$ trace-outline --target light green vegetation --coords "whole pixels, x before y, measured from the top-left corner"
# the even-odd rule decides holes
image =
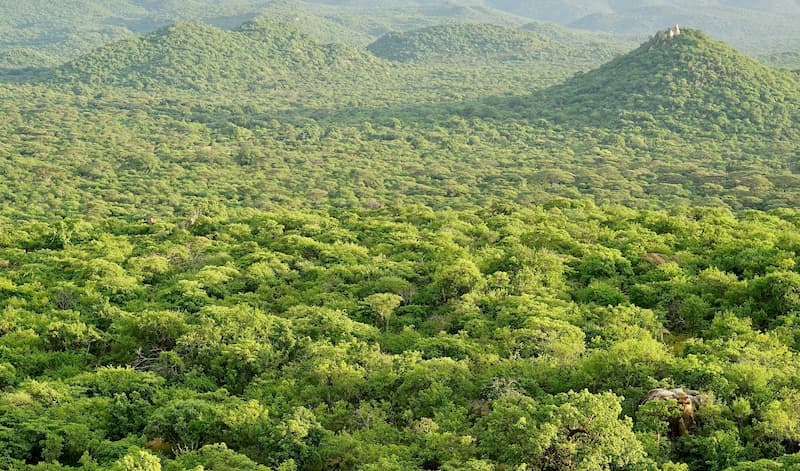
[[[55,223],[3,223],[0,227],[0,382],[0,461],[5,469],[192,469],[198,463],[212,469],[497,469],[527,465],[535,469],[686,469],[668,462],[684,462],[692,469],[723,470],[742,461],[776,458],[799,445],[797,334],[797,213],[790,211],[733,215],[725,210],[646,212],[566,200],[543,207],[453,212],[410,206],[368,212],[206,211],[190,220],[144,222],[66,220]],[[652,386],[691,385],[713,395],[690,435],[669,441],[666,418],[646,415],[637,402]]]

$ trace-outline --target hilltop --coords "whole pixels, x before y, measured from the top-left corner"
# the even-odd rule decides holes
[[[688,29],[672,39],[667,32],[660,32],[635,50],[595,70],[576,76],[562,85],[555,86],[542,95],[543,105],[538,108],[558,120],[604,127],[635,126],[645,127],[664,126],[676,129],[780,134],[790,129],[795,130],[800,104],[797,76],[788,71],[770,68],[720,42],[714,40],[701,31]]]
[[[572,27],[594,31],[601,31],[640,36],[645,35],[664,24],[686,24],[696,27],[749,53],[761,55],[766,53],[787,52],[796,49],[800,35],[800,4],[791,1],[747,2],[705,2],[701,3],[686,1],[655,1],[651,2],[634,2],[630,5],[614,8],[610,11],[596,11],[584,17],[568,23]]]
[[[342,45],[322,45],[309,36],[286,24],[269,20],[253,20],[232,31],[226,31],[209,25],[193,23],[175,23],[143,37],[125,40],[103,47],[57,69],[54,74],[57,79],[93,85],[109,85],[149,89],[166,87],[171,88],[199,90],[232,89],[256,89],[280,86],[281,81],[325,80],[332,81],[343,76],[352,77],[361,76],[382,67],[378,60],[364,53]]]

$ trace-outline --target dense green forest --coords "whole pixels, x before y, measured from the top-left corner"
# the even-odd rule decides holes
[[[748,38],[692,29],[658,31],[690,8],[688,2],[530,1],[366,1],[138,1],[0,2],[0,469],[18,471],[233,471],[408,471],[743,471],[800,469],[800,77],[790,22],[800,11],[796,2],[702,1],[693,10],[713,24],[748,26],[750,56],[712,38]],[[630,17],[660,21],[639,41]],[[613,27],[580,26],[586,20],[625,24],[623,35]],[[763,18],[779,18],[766,35]]]
[[[186,220],[141,222],[65,220],[54,223],[3,224],[0,235],[1,355],[0,455],[4,469],[22,468],[24,462],[40,464],[34,469],[198,469],[373,469],[377,470],[608,469],[777,469],[800,447],[797,344],[799,215],[791,210],[735,215],[726,210],[642,211],[562,199],[546,206],[446,212],[411,206],[357,212],[215,211]],[[704,400],[689,434],[672,436],[669,423],[682,414],[676,403],[638,403],[650,388],[680,384],[703,391]]]
[[[260,209],[337,207],[360,208],[399,203],[422,203],[433,207],[467,208],[499,201],[539,205],[555,197],[591,197],[597,202],[651,208],[693,205],[770,210],[800,203],[797,168],[800,151],[800,90],[796,74],[766,67],[693,29],[672,40],[657,37],[608,64],[554,86],[546,86],[582,66],[562,57],[546,70],[547,58],[508,62],[500,56],[484,65],[467,62],[388,62],[350,48],[321,46],[295,29],[257,21],[232,32],[194,24],[183,24],[107,47],[49,73],[34,75],[28,82],[0,85],[3,143],[0,149],[0,169],[9,177],[0,190],[4,210],[18,217],[127,215],[139,218],[181,216],[204,204],[239,205]],[[448,27],[435,45],[457,43]],[[221,56],[232,58],[226,67],[214,67]],[[479,28],[462,28],[474,37]],[[292,47],[304,54],[286,53]]]

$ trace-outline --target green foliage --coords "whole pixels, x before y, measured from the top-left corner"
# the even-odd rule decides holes
[[[556,396],[554,403],[539,404],[530,398],[510,396],[497,401],[495,409],[482,420],[481,428],[485,428],[486,437],[479,435],[485,453],[513,467],[529,466],[535,469],[616,469],[643,465],[643,453],[631,429],[630,420],[619,421],[620,408],[617,398],[609,394],[596,396],[584,391]]]
[[[160,461],[157,457],[145,450],[133,450],[118,461],[114,463],[110,469],[114,471],[161,471],[162,467]]]
[[[525,21],[482,7],[394,2],[378,8],[361,3],[310,5],[297,2],[82,2],[51,6],[65,32],[85,18],[83,32],[108,31],[64,52],[70,45],[34,27],[8,52],[1,43],[28,23],[44,28],[49,6],[37,1],[0,19],[0,62],[45,66],[131,29],[156,32],[114,43],[50,70],[4,74],[0,90],[0,399],[0,469],[250,470],[622,470],[789,469],[797,464],[800,349],[797,260],[800,193],[797,74],[761,65],[691,29],[672,39],[661,33],[628,55],[548,89],[573,73],[595,67],[626,47],[626,41],[539,24],[513,29]],[[640,403],[656,387],[698,389],[707,400],[690,411],[675,401]],[[317,36],[362,46],[394,29],[370,48],[391,62],[349,46],[320,43],[303,29],[320,26]],[[670,433],[670,422],[689,413],[683,436]],[[233,30],[187,21],[164,26],[177,16],[184,20],[204,18]],[[505,24],[451,24],[454,19]],[[248,21],[257,11],[273,19]]]
[[[575,207],[528,207],[497,215],[493,210],[435,211],[417,206],[365,211],[236,211],[208,218],[196,235],[168,219],[155,231],[147,224],[110,219],[86,224],[23,222],[4,228],[37,237],[67,225],[75,228],[68,244],[25,252],[28,237],[6,239],[0,253],[4,261],[0,335],[0,458],[2,462],[109,469],[317,469],[325,466],[412,469],[489,469],[506,466],[540,469],[725,469],[742,461],[788,463],[800,439],[796,429],[798,368],[793,310],[784,299],[791,272],[765,270],[796,254],[796,213],[787,210],[753,220],[754,213],[731,216],[704,209],[669,213],[587,205]],[[699,409],[686,437],[671,437],[669,424],[680,412],[677,402],[638,404],[650,388],[677,385],[696,388],[715,398]],[[709,268],[717,256],[767,230],[775,247],[738,276]],[[716,315],[686,330],[666,331],[675,302],[701,298]],[[612,306],[581,296],[593,279],[639,294]],[[187,311],[180,297],[163,296],[188,282],[203,296],[203,304]],[[120,277],[128,278],[133,298],[105,288]],[[666,304],[643,295],[652,292],[670,293]],[[677,255],[659,266],[655,251]],[[752,328],[776,311],[761,333]],[[697,236],[712,231],[713,240]]]

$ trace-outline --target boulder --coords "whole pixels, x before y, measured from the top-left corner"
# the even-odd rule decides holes
[[[687,435],[690,429],[696,422],[696,412],[706,404],[707,397],[698,391],[692,390],[685,390],[681,388],[669,389],[657,388],[648,392],[640,403],[643,404],[654,401],[674,401],[681,405],[682,409],[680,416],[670,420],[670,432],[673,437]]]

